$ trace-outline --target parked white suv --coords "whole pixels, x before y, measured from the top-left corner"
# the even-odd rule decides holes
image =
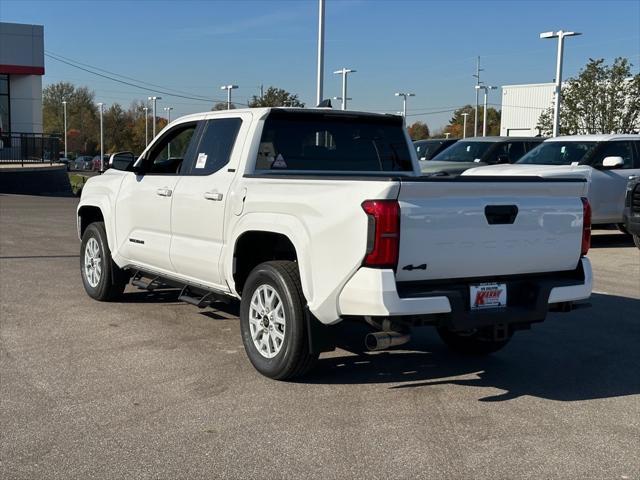
[[[625,196],[629,177],[640,175],[640,135],[579,135],[575,136],[562,136],[548,139],[525,155],[513,165],[502,165],[488,166],[471,169],[464,172],[464,176],[531,175],[549,178],[563,178],[586,177],[590,183],[588,196],[592,210],[592,221],[594,225],[613,224],[622,224],[624,220],[624,212]]]
[[[240,297],[240,326],[246,351],[255,368],[268,377],[286,379],[305,373],[323,352],[335,348],[332,325],[346,318],[366,322],[375,330],[365,340],[371,350],[406,343],[412,326],[433,325],[450,348],[467,353],[486,354],[504,347],[514,332],[544,320],[549,309],[570,310],[574,302],[590,297],[592,277],[587,253],[590,235],[585,179],[495,178],[421,178],[418,161],[400,117],[322,109],[264,108],[205,113],[183,117],[166,126],[135,162],[131,153],[113,155],[110,169],[86,182],[77,212],[82,282],[88,294],[98,300],[111,300],[122,293],[128,281],[141,288],[153,289],[167,285],[182,287],[181,300],[201,306]]]

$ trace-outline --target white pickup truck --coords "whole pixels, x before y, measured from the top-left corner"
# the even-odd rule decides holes
[[[203,307],[214,302],[240,298],[240,326],[247,355],[258,371],[271,378],[285,379],[301,375],[311,368],[321,352],[336,348],[333,325],[345,319],[366,322],[373,328],[365,343],[372,351],[408,342],[411,327],[433,325],[448,346],[462,353],[487,354],[504,347],[514,332],[544,320],[548,310],[568,310],[591,295],[592,273],[586,254],[590,243],[590,216],[584,179],[545,179],[534,177],[421,177],[418,161],[399,116],[318,109],[264,108],[198,114],[183,117],[166,126],[136,161],[131,153],[114,154],[110,170],[86,182],[77,212],[78,234],[82,241],[80,264],[83,284],[90,297],[104,301],[119,297],[128,282],[141,288],[181,287],[180,299]]]

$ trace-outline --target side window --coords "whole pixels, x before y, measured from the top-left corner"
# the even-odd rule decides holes
[[[633,168],[633,163],[632,144],[628,141],[613,141],[609,142],[606,142],[605,146],[599,151],[592,166],[597,168],[602,167],[603,161],[606,157],[622,157],[625,165],[619,168],[625,169],[629,169]]]
[[[525,151],[525,146],[524,142],[514,142],[509,144],[508,151],[509,163],[514,163],[524,155]]]
[[[190,173],[192,175],[209,175],[219,170],[228,164],[242,121],[240,118],[225,118],[223,119],[215,119],[207,121],[202,138],[195,152],[195,158]]]
[[[179,125],[164,134],[152,148],[144,161],[144,172],[147,174],[165,174],[174,175],[179,174],[183,163],[187,166],[190,162],[190,156],[193,155],[193,145],[195,141],[194,134],[198,123],[194,122]]]
[[[632,141],[634,142],[630,142],[635,146],[635,158],[634,167],[632,168],[639,169],[640,169],[640,141]]]

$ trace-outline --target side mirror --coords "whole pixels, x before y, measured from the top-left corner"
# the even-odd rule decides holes
[[[126,171],[132,171],[132,167],[134,162],[134,156],[132,152],[117,152],[119,153],[112,154],[109,159],[109,166],[117,170]]]
[[[619,168],[624,166],[624,160],[622,157],[618,156],[608,156],[610,157],[605,157],[602,162],[602,166],[604,169],[608,169]]]

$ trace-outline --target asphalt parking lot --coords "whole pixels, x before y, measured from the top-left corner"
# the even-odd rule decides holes
[[[626,237],[614,231],[597,232],[589,255],[595,268],[595,292],[590,309],[550,315],[546,322],[516,336],[507,348],[487,359],[463,359],[448,353],[430,329],[419,332],[405,350],[359,355],[342,349],[323,355],[314,374],[294,384],[267,380],[254,371],[244,354],[235,307],[202,310],[176,301],[176,291],[149,293],[130,288],[121,303],[97,303],[85,295],[80,278],[74,211],[78,199],[0,195],[0,478],[76,478],[321,478],[579,478],[640,479],[640,253]]]

